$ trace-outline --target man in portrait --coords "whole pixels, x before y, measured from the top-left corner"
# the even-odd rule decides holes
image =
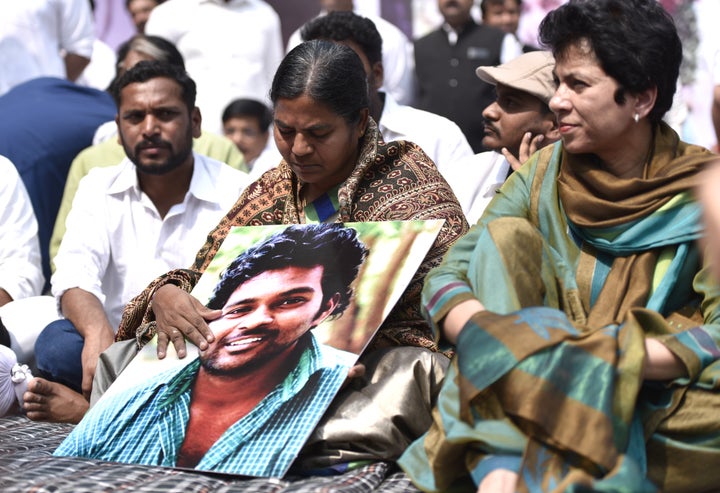
[[[310,331],[328,319],[341,316],[354,296],[353,283],[368,252],[354,229],[338,224],[291,225],[241,253],[225,268],[207,305],[219,315],[208,323],[216,340],[185,367],[165,371],[136,386],[107,396],[96,404],[56,451],[54,455],[86,457],[112,461],[197,469],[252,476],[280,476],[284,473],[344,381],[357,356],[319,343]]]

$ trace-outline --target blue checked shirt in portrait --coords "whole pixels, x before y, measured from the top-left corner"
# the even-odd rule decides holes
[[[349,369],[355,363],[356,355],[319,344],[311,334],[309,347],[302,353],[297,367],[249,413],[231,426],[211,447],[194,469],[261,477],[278,477],[284,475],[312,430],[318,422],[346,377]],[[191,391],[200,363],[197,359],[185,367],[164,372],[146,383],[100,400],[53,453],[57,456],[75,456],[127,463],[174,467],[185,435],[190,411]]]

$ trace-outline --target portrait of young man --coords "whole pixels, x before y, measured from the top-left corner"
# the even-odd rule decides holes
[[[56,451],[54,455],[87,457],[111,461],[214,471],[251,476],[282,476],[347,376],[358,355],[317,342],[311,330],[329,319],[342,316],[354,296],[354,282],[368,253],[356,230],[339,224],[290,225],[244,251],[226,266],[206,306],[217,311],[217,317],[208,323],[216,340],[187,365],[162,372],[135,386],[100,399]]]

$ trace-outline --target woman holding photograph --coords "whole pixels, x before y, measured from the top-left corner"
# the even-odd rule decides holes
[[[716,491],[720,486],[720,469],[707,467],[720,462],[720,395],[720,287],[712,277],[696,240],[702,236],[701,210],[693,194],[703,168],[716,157],[706,149],[684,143],[661,118],[671,106],[683,50],[672,20],[656,0],[572,0],[550,13],[541,24],[540,38],[554,53],[557,90],[549,105],[557,118],[562,141],[540,151],[510,177],[476,226],[452,248],[440,267],[428,274],[422,301],[436,329],[458,348],[440,396],[432,429],[407,450],[399,463],[421,489],[438,492],[459,481],[473,482],[480,492],[551,491],[649,491],[682,492]]]
[[[360,222],[394,220],[446,220],[437,238],[402,297],[382,325],[361,362],[367,366],[367,375],[342,391],[312,437],[299,464],[315,468],[342,462],[395,459],[410,442],[430,425],[429,411],[448,360],[438,351],[429,326],[418,309],[424,275],[440,262],[450,245],[466,232],[468,226],[455,196],[430,159],[416,144],[403,141],[385,143],[369,113],[367,78],[362,63],[353,50],[336,42],[312,41],[295,47],[279,65],[270,94],[274,109],[274,137],[284,160],[249,186],[212,233],[190,269],[173,271],[157,279],[127,306],[117,339],[136,339],[142,343],[158,332],[158,357],[164,357],[168,343],[174,344],[181,358],[185,353],[185,337],[203,350],[214,340],[206,322],[217,316],[189,294],[233,226],[322,222]],[[345,426],[332,426],[333,415],[343,415]],[[387,349],[398,346],[411,346],[406,352]],[[427,381],[417,381],[417,371],[427,375]],[[367,423],[368,415],[378,416],[377,422]],[[360,393],[355,385],[365,385]],[[387,370],[374,371],[376,365]]]

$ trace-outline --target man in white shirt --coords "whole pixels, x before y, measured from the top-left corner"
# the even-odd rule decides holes
[[[37,339],[35,350],[38,371],[43,378],[31,380],[23,407],[30,419],[76,423],[85,414],[98,357],[113,341],[124,305],[151,280],[170,269],[189,266],[208,233],[233,204],[247,183],[247,176],[225,164],[192,152],[192,138],[200,135],[201,115],[195,104],[195,84],[183,70],[164,62],[144,60],[120,77],[114,89],[117,111],[118,135],[128,158],[117,166],[93,169],[81,182],[67,220],[67,229],[55,260],[56,271],[51,280],[52,290],[64,319],[49,324]]]
[[[335,11],[314,19],[306,24],[301,31],[304,41],[323,39],[345,44],[356,52],[365,66],[370,93],[370,111],[385,141],[408,140],[418,144],[435,163],[441,173],[455,166],[456,162],[472,155],[472,149],[459,127],[448,119],[435,114],[408,106],[401,105],[388,93],[380,91],[384,78],[384,66],[382,60],[382,51],[383,41],[373,22],[369,19],[347,11]]]
[[[0,300],[0,319],[5,319],[12,318],[13,307],[16,301],[38,296],[41,292],[45,281],[42,273],[40,247],[38,236],[38,225],[29,195],[13,163],[4,156],[0,156],[0,225]],[[8,332],[4,322],[0,320],[0,343],[9,347],[26,362],[28,362],[35,336],[25,337],[28,331]],[[23,321],[36,314],[23,312]]]
[[[532,51],[497,67],[483,66],[476,68],[476,75],[482,80],[496,86],[496,99],[481,112],[485,119],[483,145],[492,150],[477,154],[456,164],[445,176],[456,195],[470,224],[476,223],[487,205],[512,171],[518,168],[539,148],[554,142],[560,138],[555,116],[547,106],[555,91],[553,76],[554,60],[551,53],[544,51]]]
[[[266,102],[275,71],[284,56],[280,19],[273,8],[261,0],[173,0],[162,3],[153,9],[145,26],[145,34],[160,36],[174,43],[183,56],[188,72],[196,81],[198,88],[198,105],[202,110],[206,130],[222,135],[221,114],[226,105],[235,98],[251,98]]]
[[[0,307],[14,300],[39,295],[42,289],[44,281],[41,265],[37,222],[28,193],[13,163],[4,156],[0,156],[0,191],[0,262]]]
[[[384,69],[384,74],[382,90],[386,93],[391,94],[394,99],[404,105],[413,105],[415,93],[414,52],[412,43],[398,27],[379,16],[371,15],[366,17],[372,21],[380,34],[382,39],[382,61]],[[335,11],[355,12],[354,0],[320,0],[321,9],[319,17]],[[290,36],[287,46],[287,52],[302,42],[301,27]]]
[[[0,95],[22,82],[42,76],[54,76],[74,81],[78,78],[90,61],[95,37],[93,19],[90,4],[87,0],[24,0],[0,2]]]

